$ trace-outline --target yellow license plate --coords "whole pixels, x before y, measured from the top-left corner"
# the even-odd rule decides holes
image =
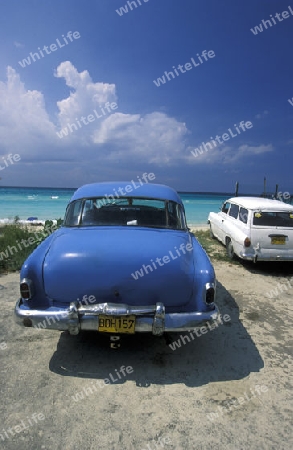
[[[99,316],[99,325],[98,330],[99,332],[116,333],[122,333],[135,334],[135,315],[123,316],[100,315]]]
[[[271,240],[271,244],[280,245],[285,245],[285,237],[272,237]]]

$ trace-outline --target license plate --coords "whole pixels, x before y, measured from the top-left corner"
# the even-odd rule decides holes
[[[285,245],[285,237],[272,237],[271,240],[271,244],[280,245]]]
[[[99,325],[98,332],[117,333],[122,333],[135,334],[135,315],[123,316],[122,316],[99,315]]]

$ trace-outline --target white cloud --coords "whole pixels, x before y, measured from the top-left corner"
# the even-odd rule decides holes
[[[149,163],[170,163],[179,156],[184,147],[184,137],[188,131],[184,123],[180,122],[164,113],[156,111],[146,115],[134,114],[125,114],[119,110],[119,104],[117,111],[102,117],[87,125],[82,126],[60,139],[56,133],[69,124],[76,123],[82,117],[86,117],[96,109],[99,114],[106,102],[117,102],[116,85],[106,83],[94,82],[87,71],[78,72],[71,62],[65,61],[58,66],[55,72],[55,77],[64,79],[66,84],[71,90],[68,97],[57,102],[58,111],[57,118],[57,126],[49,117],[45,107],[45,100],[42,92],[27,90],[14,69],[8,66],[7,75],[7,83],[0,82],[0,92],[2,101],[0,108],[0,150],[3,155],[14,149],[22,152],[22,160],[43,160],[54,161],[60,156],[63,160],[91,156],[91,161],[109,161],[119,157],[125,160],[134,156],[142,162]]]
[[[58,116],[61,127],[65,127],[68,122],[75,122],[75,119],[83,116],[87,116],[92,113],[93,109],[104,105],[107,101],[114,102],[117,100],[116,93],[116,89],[114,84],[102,83],[101,82],[93,83],[88,71],[78,72],[71,62],[67,61],[61,63],[56,69],[55,76],[59,78],[64,78],[67,86],[74,89],[67,98],[57,102],[57,105],[60,111]]]
[[[0,95],[1,99],[0,110],[0,150],[2,154],[14,150],[18,150],[26,146],[35,146],[41,143],[44,137],[51,140],[54,139],[54,126],[50,120],[45,108],[44,96],[41,92],[34,90],[26,90],[19,76],[13,68],[7,67],[7,82],[5,83],[0,81]]]
[[[25,46],[25,45],[16,41],[15,40],[14,44],[16,48],[24,48]]]
[[[274,149],[272,145],[273,144],[264,145],[263,143],[262,145],[256,146],[243,145],[238,148],[238,157],[244,156],[247,155],[257,155],[269,152],[272,152]]]
[[[263,112],[256,115],[255,118],[257,119],[261,119],[267,117],[265,116],[269,114],[270,113],[266,110],[264,111]]]
[[[62,177],[65,170],[69,180],[72,175],[72,183],[79,185],[81,177],[86,176],[86,181],[97,177],[98,170],[101,177],[105,175],[105,171],[116,173],[123,167],[146,167],[149,163],[153,166],[174,166],[179,167],[185,164],[229,164],[251,156],[273,151],[272,145],[264,145],[256,146],[242,145],[237,148],[229,146],[219,146],[195,158],[190,153],[191,147],[186,148],[186,139],[190,133],[184,123],[177,120],[161,110],[143,114],[130,114],[120,110],[115,84],[93,81],[87,70],[79,72],[70,61],[64,61],[56,68],[55,77],[63,79],[69,90],[68,97],[57,102],[58,114],[54,117],[50,117],[46,109],[44,94],[39,91],[26,89],[17,72],[9,66],[7,70],[7,82],[0,82],[1,103],[0,108],[0,155],[11,153],[19,153],[21,157],[21,164],[28,168],[34,179]],[[118,102],[118,108],[112,114],[108,114],[87,125],[82,126],[60,139],[56,134],[69,123],[76,123],[82,116],[86,117],[107,102]]]
[[[175,158],[180,157],[184,148],[184,137],[188,132],[184,123],[180,123],[176,119],[168,117],[165,113],[159,112],[154,112],[144,116],[119,113],[114,114],[105,119],[99,130],[96,130],[93,136],[94,142],[101,144],[108,142],[116,145],[112,157],[117,153],[119,154],[124,153],[132,155],[141,160],[145,159],[150,163],[172,163]]]
[[[197,151],[197,157],[194,156],[194,153],[198,147],[190,147],[188,148],[190,156],[188,158],[191,163],[204,164],[221,164],[225,165],[232,164],[239,161],[252,156],[257,156],[266,153],[274,151],[273,144],[262,144],[258,146],[241,145],[237,147],[220,145],[216,147],[211,148],[207,145],[208,150],[206,151],[202,146],[203,153],[201,154]]]
[[[72,140],[78,139],[90,146],[97,146],[108,145],[108,151],[100,155],[105,159],[112,160],[118,157],[131,158],[134,154],[137,159],[150,163],[171,163],[173,159],[184,147],[184,136],[188,131],[185,125],[161,112],[154,112],[146,115],[134,114],[127,114],[119,111],[119,104],[118,111],[106,116],[80,128],[76,132],[67,137]],[[59,65],[54,76],[64,78],[67,85],[75,90],[67,98],[56,103],[59,109],[59,122],[63,128],[69,123],[75,123],[81,116],[86,117],[96,109],[104,106],[106,102],[117,102],[116,88],[114,84],[100,83],[94,83],[87,71],[79,73],[70,62],[66,61]]]

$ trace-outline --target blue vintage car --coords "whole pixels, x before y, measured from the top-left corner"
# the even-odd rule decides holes
[[[137,184],[132,181],[88,184],[78,189],[69,202],[62,226],[43,241],[26,260],[21,271],[20,291],[21,297],[17,302],[15,309],[16,320],[21,326],[62,330],[68,330],[70,334],[76,335],[82,330],[93,330],[118,335],[125,333],[149,332],[159,336],[166,332],[180,332],[194,329],[217,319],[219,314],[215,301],[215,276],[213,267],[206,253],[187,227],[183,203],[177,193],[171,188],[164,185],[144,183]]]

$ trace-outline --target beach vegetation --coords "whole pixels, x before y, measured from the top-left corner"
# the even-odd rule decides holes
[[[54,231],[62,225],[62,219],[58,219],[56,225],[53,225],[53,221],[46,221],[44,225],[35,229],[31,226],[24,226],[15,220],[13,224],[5,225],[0,228],[0,273],[20,270],[24,262],[27,258],[40,243]]]
[[[193,233],[194,235],[205,250],[210,258],[212,262],[217,261],[224,261],[228,262],[232,264],[240,264],[236,259],[232,261],[228,258],[225,247],[217,240],[213,239],[210,234],[210,230],[195,230]]]
[[[26,259],[39,244],[51,233],[47,232],[53,227],[53,221],[47,220],[43,226],[38,226],[38,230],[34,230],[33,226],[24,226],[20,224],[15,220],[14,224],[6,225],[0,228],[0,272],[16,271],[20,270],[22,265]],[[208,254],[212,261],[225,261],[234,264],[240,264],[236,261],[231,261],[227,258],[225,247],[219,242],[211,237],[209,230],[197,230],[193,233],[199,242]],[[62,219],[58,219],[54,229],[59,228],[62,224]],[[21,244],[24,241],[31,244],[25,246]],[[38,239],[36,239],[36,234],[38,234]],[[12,251],[13,248],[17,250]]]

